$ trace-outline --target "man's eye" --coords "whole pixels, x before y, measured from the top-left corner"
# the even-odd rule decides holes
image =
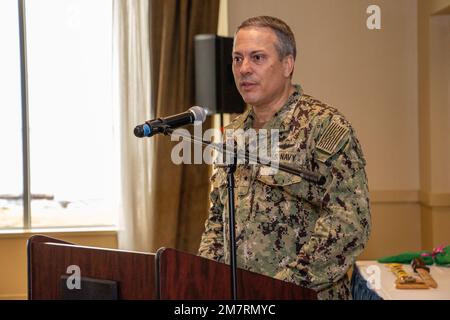
[[[233,57],[233,62],[236,63],[240,63],[242,60],[242,58],[240,57]]]
[[[263,56],[261,55],[254,55],[253,57],[253,61],[254,59],[257,63],[258,62],[263,60]]]

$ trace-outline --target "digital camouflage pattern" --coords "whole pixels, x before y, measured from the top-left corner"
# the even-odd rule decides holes
[[[260,165],[238,165],[235,175],[236,182],[235,197],[237,260],[238,267],[317,290],[319,299],[351,299],[347,273],[366,244],[371,229],[369,194],[365,169],[365,161],[360,145],[350,124],[336,109],[302,93],[300,86],[296,86],[296,91],[274,117],[265,125],[265,129],[279,129],[279,148],[280,162],[295,167],[302,168],[326,176],[326,183],[321,186],[290,174],[279,171],[272,175],[267,175]],[[199,255],[221,262],[229,263],[227,191],[225,168],[215,168],[212,178],[213,189],[210,195],[212,205],[199,248]],[[226,129],[252,129],[253,111],[250,109],[231,123]]]

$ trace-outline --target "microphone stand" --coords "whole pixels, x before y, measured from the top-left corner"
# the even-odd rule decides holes
[[[233,157],[233,162],[226,165],[227,179],[228,208],[229,216],[229,244],[230,256],[231,278],[231,282],[232,300],[237,300],[237,266],[236,245],[235,226],[236,228],[235,217],[235,210],[234,197],[235,181],[234,174],[237,168],[237,157],[236,153]]]
[[[227,163],[225,166],[227,174],[227,185],[229,217],[229,248],[230,256],[231,278],[231,294],[232,300],[237,300],[237,266],[236,251],[235,222],[235,214],[234,193],[235,183],[234,174],[237,168],[237,164],[238,158],[243,159],[249,163],[251,160],[261,165],[269,166],[276,165],[280,170],[291,174],[296,175],[320,185],[324,184],[326,180],[325,177],[319,175],[302,169],[299,169],[284,165],[277,162],[268,161],[260,157],[255,157],[249,154],[248,151],[242,152],[237,151],[235,147],[231,152],[225,147],[224,149],[224,144],[213,143],[191,135],[191,134],[186,135],[178,131],[176,135],[189,140],[190,142],[212,147],[217,151],[223,154],[226,153],[231,154],[233,158],[232,163]],[[166,125],[162,125],[160,132],[166,135],[174,135],[174,129]]]

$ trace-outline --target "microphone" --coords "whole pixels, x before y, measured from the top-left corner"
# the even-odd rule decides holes
[[[139,138],[146,137],[150,137],[156,134],[160,133],[164,133],[167,128],[173,129],[185,125],[192,124],[197,121],[204,122],[206,118],[206,111],[201,107],[197,106],[193,106],[185,112],[163,118],[160,118],[146,121],[144,124],[136,126],[134,130],[134,135]]]

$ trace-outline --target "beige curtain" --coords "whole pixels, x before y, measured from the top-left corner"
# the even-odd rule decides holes
[[[120,128],[121,180],[121,199],[122,204],[119,216],[119,248],[128,250],[151,251],[152,235],[154,231],[152,204],[153,203],[152,180],[153,140],[149,139],[142,140],[134,137],[133,130],[135,126],[154,116],[151,107],[150,55],[149,34],[149,2],[145,0],[114,0],[115,49],[118,68],[119,116]]]
[[[159,136],[143,140],[135,138],[132,133],[134,126],[148,119],[170,115],[185,111],[194,104],[194,35],[205,33],[216,33],[220,0],[116,0],[114,8],[117,23],[120,88],[122,176],[122,190],[123,204],[121,212],[119,239],[119,247],[124,249],[154,252],[162,246],[193,252],[197,251],[201,235],[208,212],[209,174],[207,165],[174,165],[170,157],[173,144],[169,137]],[[202,129],[210,128],[210,124],[208,119]]]
[[[218,16],[220,0],[153,0],[151,10],[151,21],[153,100],[157,117],[182,112],[186,110],[194,104],[194,35],[205,33],[217,33]],[[158,157],[154,159],[155,173],[153,182],[156,201],[152,205],[155,213],[153,223],[156,227],[152,240],[153,249],[164,246],[192,252],[197,251],[208,210],[208,196],[209,190],[208,169],[207,165],[175,165],[171,162],[170,155],[173,144],[168,137],[160,136],[155,139],[155,153]],[[203,125],[203,129],[210,128],[209,120]]]

